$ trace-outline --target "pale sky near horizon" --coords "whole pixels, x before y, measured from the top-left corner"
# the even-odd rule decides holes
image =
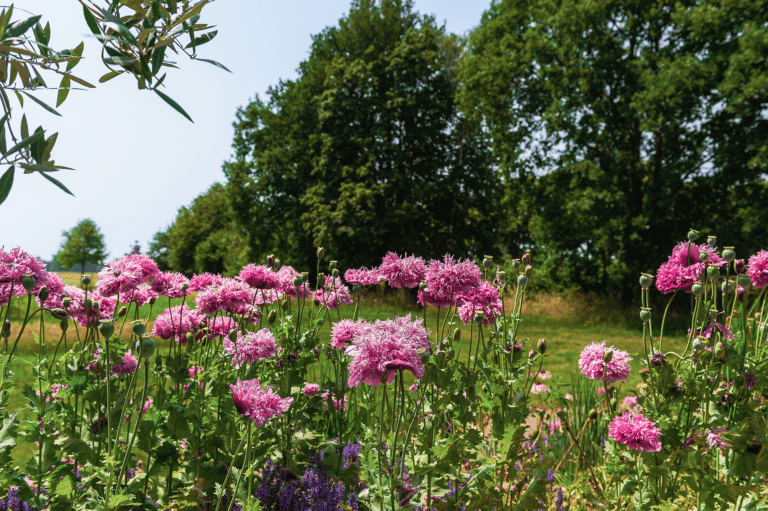
[[[90,35],[77,0],[16,0],[14,20],[30,16],[19,9],[43,15],[43,22],[51,22],[51,46],[56,49],[73,48],[81,41],[85,42],[84,58],[72,73],[98,86],[88,91],[71,91],[65,103],[58,109],[62,117],[53,116],[28,100],[24,105],[31,132],[41,124],[48,135],[60,133],[53,153],[56,163],[77,169],[54,174],[76,195],[71,197],[37,174],[24,175],[18,168],[10,196],[0,207],[0,245],[7,250],[17,246],[48,261],[61,245],[63,231],[74,227],[80,219],[91,218],[103,231],[111,258],[124,255],[137,239],[144,253],[153,234],[173,221],[179,208],[186,205],[216,182],[223,182],[222,164],[231,158],[232,125],[237,108],[246,105],[257,94],[264,98],[268,87],[283,79],[295,79],[298,64],[309,56],[311,36],[334,24],[349,11],[350,0],[285,0],[277,3],[258,0],[218,0],[204,7],[200,21],[215,25],[219,32],[214,40],[198,49],[198,57],[219,60],[231,70],[231,74],[205,63],[191,61],[184,56],[177,58],[180,69],[168,71],[164,92],[180,103],[196,123],[192,124],[150,92],[137,90],[133,77],[121,76],[101,85],[98,80],[106,71],[99,57],[100,44]],[[478,25],[483,12],[490,6],[492,0],[414,0],[415,10],[432,16],[450,32],[464,34]],[[56,91],[40,91],[38,97],[55,107]],[[52,88],[59,84],[51,73],[43,76]],[[14,112],[16,127],[22,114],[17,108]]]

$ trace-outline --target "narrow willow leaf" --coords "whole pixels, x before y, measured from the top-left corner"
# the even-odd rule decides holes
[[[29,134],[28,123],[26,118],[26,114],[23,114],[20,128],[21,132],[22,139],[25,139],[29,138]]]
[[[2,204],[7,197],[11,189],[13,183],[14,173],[15,168],[12,164],[11,166],[0,178],[0,204]]]
[[[193,39],[185,48],[196,47],[202,45],[210,41],[215,38],[218,32],[217,29],[213,31],[209,32]]]
[[[209,63],[226,71],[232,73],[229,69],[222,64],[214,60],[201,58],[197,58],[193,60],[196,60],[201,61]]]
[[[24,91],[25,96],[26,95],[35,102],[48,111],[58,116],[62,116],[56,110],[37,98]]]
[[[190,116],[186,113],[182,107],[171,98],[157,89],[153,89],[163,100],[180,113],[190,121],[194,123]]]
[[[62,79],[59,90],[57,98],[57,102],[56,106],[59,107],[66,99],[69,93],[70,89],[70,80],[68,76],[64,76]]]
[[[100,83],[104,83],[121,74],[125,72],[123,71],[113,71],[107,73],[101,77],[100,77],[99,81]]]
[[[15,145],[2,155],[6,156],[13,153],[18,151],[29,145],[42,135],[42,133],[36,132],[29,137],[23,139]]]
[[[101,31],[96,20],[90,10],[85,6],[83,6],[84,17],[89,28],[94,35],[100,35]]]
[[[42,161],[45,162],[49,161],[52,150],[55,145],[56,141],[57,141],[58,133],[55,133],[49,137],[46,141],[45,149],[44,149],[42,157]]]
[[[42,164],[21,164],[20,166],[25,169],[25,174],[28,174],[36,172],[56,172],[63,169],[59,168],[61,167]]]
[[[4,34],[5,38],[13,38],[18,37],[24,34],[27,30],[35,25],[42,17],[42,15],[38,15],[29,18],[25,20],[20,20],[10,25]]]
[[[80,58],[81,58],[84,47],[84,43],[82,42],[70,53],[70,57],[76,57],[76,60],[71,60],[67,62],[66,70],[69,71],[75,67],[79,62]]]
[[[74,196],[74,194],[64,185],[61,182],[45,173],[41,172],[40,175],[52,182],[62,190],[72,196]]]
[[[138,58],[131,56],[117,56],[113,57],[108,57],[103,60],[107,64],[118,65],[126,67],[138,61]]]

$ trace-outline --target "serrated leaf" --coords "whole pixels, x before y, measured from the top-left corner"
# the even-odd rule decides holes
[[[202,61],[208,63],[209,63],[226,71],[232,73],[229,69],[222,64],[214,60],[201,58],[195,58],[194,60]]]
[[[7,29],[5,34],[4,34],[6,38],[13,38],[18,37],[22,35],[30,28],[36,24],[42,17],[42,15],[38,15],[25,19],[27,20],[20,20],[10,25]]]
[[[69,93],[70,89],[71,82],[68,76],[64,76],[60,84],[59,91],[57,97],[57,107],[59,107],[66,99]]]
[[[31,95],[25,91],[23,91],[25,95],[26,95],[35,102],[48,111],[58,116],[62,116],[56,110],[37,98],[35,96]]]
[[[66,186],[61,183],[61,182],[45,173],[40,172],[40,176],[41,175],[45,178],[53,183],[65,192],[74,197],[74,194],[70,191],[68,190]]]
[[[65,497],[69,496],[72,493],[73,487],[69,477],[64,477],[56,486],[54,493],[57,495]]]
[[[194,123],[190,116],[186,113],[182,107],[171,98],[160,91],[156,89],[153,89],[161,98],[173,108],[180,113],[190,121]]]
[[[12,447],[16,445],[16,442],[13,435],[12,435],[11,431],[16,415],[12,413],[7,419],[3,421],[3,426],[0,430],[0,450]]]
[[[13,183],[14,173],[14,166],[12,165],[3,175],[0,179],[0,204],[2,204],[9,194]]]
[[[109,501],[110,508],[116,508],[131,501],[132,500],[132,496],[128,494],[120,494],[118,495],[112,495]]]

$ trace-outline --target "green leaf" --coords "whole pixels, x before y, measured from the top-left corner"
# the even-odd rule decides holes
[[[28,137],[24,138],[18,143],[11,148],[2,155],[7,156],[22,149],[26,147],[39,138],[42,135],[36,131],[35,133]]]
[[[41,161],[45,162],[49,160],[53,148],[57,140],[58,134],[59,133],[55,133],[51,136],[47,138]],[[58,169],[60,169],[64,167],[58,166],[54,166]]]
[[[100,83],[104,83],[121,74],[125,72],[123,71],[112,71],[103,75],[99,80]]]
[[[5,119],[3,119],[3,120],[0,124],[0,153],[5,153],[7,149],[6,143],[5,130]]]
[[[65,192],[74,197],[74,194],[68,189],[61,182],[45,173],[41,172],[40,175],[41,175],[45,178],[53,183]]]
[[[117,508],[122,505],[126,503],[131,501],[132,499],[131,495],[127,494],[121,494],[119,495],[112,495],[109,502],[109,507],[112,508],[112,507]]]
[[[69,496],[72,493],[73,487],[69,477],[64,477],[56,486],[54,493],[57,495],[65,497]]]
[[[194,123],[190,116],[186,113],[182,107],[171,98],[157,89],[153,89],[163,100],[189,120],[189,121]]]
[[[0,430],[0,450],[12,447],[17,444],[11,431],[16,415],[12,413],[7,419],[3,421],[3,426]],[[0,203],[4,200],[0,197]]]
[[[108,57],[103,60],[107,64],[117,65],[124,66],[128,66],[138,61],[139,59],[133,56],[118,56],[114,57]]]
[[[229,69],[222,64],[214,60],[201,58],[197,58],[193,60],[196,60],[201,61],[209,63],[226,71],[232,73]]]
[[[164,61],[166,47],[164,46],[156,49],[152,54],[152,71],[153,75],[157,73],[161,66]]]
[[[42,164],[23,164],[19,165],[25,169],[25,174],[36,172],[55,172],[64,169],[73,170],[68,168],[59,166],[54,166]]]
[[[48,111],[58,116],[62,116],[56,110],[48,105],[42,101],[31,95],[25,91],[23,91],[25,95],[26,95],[35,102]]]
[[[83,6],[84,17],[89,28],[94,35],[100,35],[101,31],[96,20],[93,15],[87,7]]]
[[[82,41],[75,49],[70,52],[70,57],[76,57],[76,60],[71,60],[67,62],[66,70],[69,71],[75,67],[79,62],[80,58],[81,58],[84,47],[84,43]]]
[[[38,15],[29,18],[25,20],[20,20],[16,22],[9,26],[5,34],[5,38],[13,38],[18,37],[22,35],[30,28],[36,24],[42,17],[42,15]]]
[[[29,131],[28,124],[25,113],[22,117],[21,125],[20,130],[21,128],[21,135],[23,139],[28,138],[29,136]]]
[[[59,107],[66,99],[69,93],[70,89],[71,82],[69,76],[64,76],[61,81],[57,98],[57,102],[56,106]]]
[[[215,38],[218,32],[216,29],[212,31],[204,34],[198,37],[193,38],[191,42],[185,47],[187,49],[191,47],[196,47],[204,44],[210,41]]]
[[[132,45],[137,47],[137,40],[127,27],[122,23],[120,19],[115,16],[107,10],[102,8],[99,8],[102,13],[107,21],[114,24],[116,26],[118,33]]]

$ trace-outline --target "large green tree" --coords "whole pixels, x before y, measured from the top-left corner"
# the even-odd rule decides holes
[[[453,99],[459,84],[454,70],[464,44],[462,39],[448,34],[430,17],[417,14],[409,1],[384,0],[380,3],[362,0],[353,2],[348,15],[314,38],[310,58],[299,66],[299,78],[270,89],[268,102],[257,99],[237,113],[234,160],[224,166],[236,220],[245,229],[253,255],[281,254],[284,260],[308,269],[314,268],[315,246],[324,246],[330,255],[346,267],[375,264],[390,250],[436,257],[448,252],[463,256],[493,251],[496,231],[495,208],[499,183],[491,165],[490,148],[479,123],[469,122],[458,112]]]
[[[82,274],[85,270],[86,263],[102,265],[108,254],[104,240],[104,237],[96,223],[89,218],[81,221],[70,230],[62,233],[64,239],[59,251],[55,256],[56,261],[65,269],[71,269],[78,263]]]
[[[765,0],[646,1],[506,0],[493,4],[470,39],[470,53],[462,60],[460,102],[465,112],[488,127],[508,195],[524,199],[508,212],[522,231],[529,231],[552,286],[621,291],[628,300],[638,273],[656,269],[675,242],[683,239],[690,225],[719,235],[722,244],[737,245],[742,256],[768,241],[766,225],[735,226],[734,218],[760,213],[745,197],[763,195],[763,174],[768,164],[767,119],[768,84],[768,4]]]

